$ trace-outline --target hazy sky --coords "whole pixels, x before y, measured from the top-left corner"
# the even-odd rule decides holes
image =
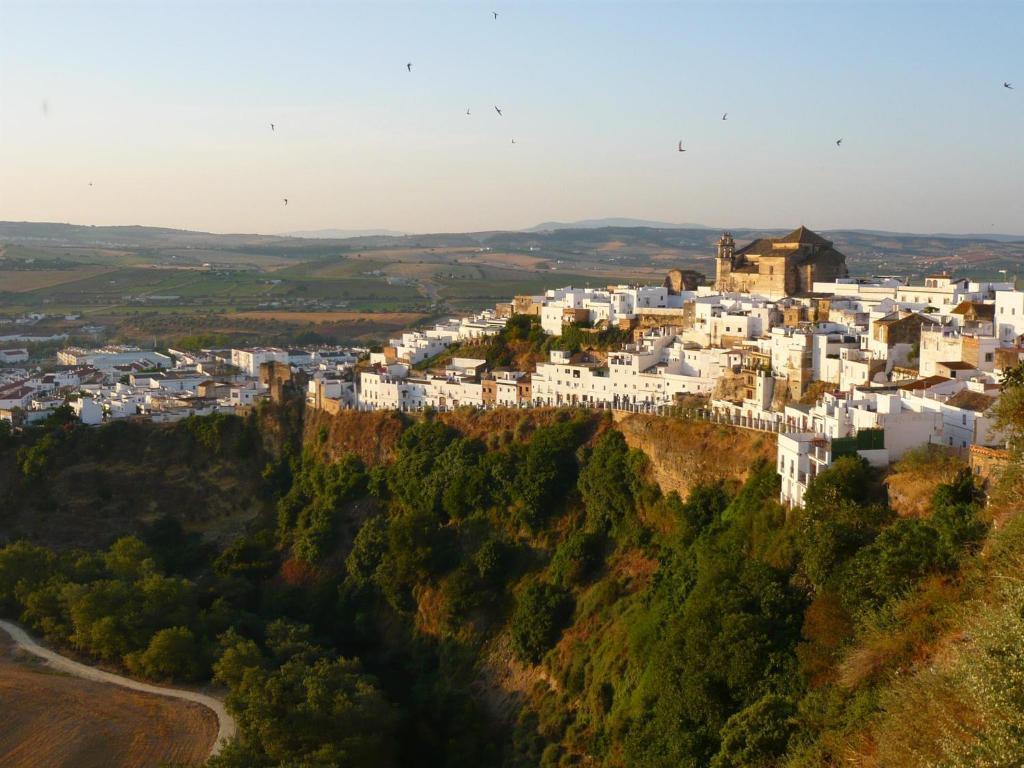
[[[922,232],[1024,232],[1024,3],[806,2],[802,3],[424,2],[61,2],[0,0],[0,219],[158,225],[207,230],[269,233],[330,227],[446,231],[525,227],[547,220],[626,216],[718,226],[855,227]]]

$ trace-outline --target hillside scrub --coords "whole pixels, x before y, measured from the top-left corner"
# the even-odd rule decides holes
[[[191,530],[215,532],[238,527],[262,513],[272,499],[267,496],[260,475],[271,451],[263,442],[270,430],[271,418],[226,416],[194,417],[169,425],[117,421],[97,427],[86,427],[57,415],[45,423],[0,441],[0,544],[23,538],[62,547],[104,548],[126,532],[141,537],[147,524],[169,514]]]
[[[161,681],[214,680],[223,687],[242,734],[211,766],[605,766],[805,767],[843,763],[854,753],[862,765],[968,764],[1004,752],[1023,710],[1012,685],[993,700],[995,681],[1009,677],[1022,650],[1015,584],[1022,542],[1016,517],[993,535],[984,496],[968,472],[954,473],[935,488],[926,515],[903,519],[888,506],[884,478],[858,458],[842,458],[812,482],[803,511],[778,505],[779,480],[770,461],[754,461],[740,471],[694,474],[681,493],[656,482],[665,472],[635,439],[655,428],[651,418],[621,429],[594,415],[553,409],[526,421],[514,411],[395,420],[392,445],[369,461],[287,414],[252,424],[258,449],[251,457],[234,442],[239,422],[195,422],[174,433],[195,451],[252,472],[257,513],[228,541],[206,540],[165,514],[103,548],[55,550],[20,540],[0,549],[0,613],[23,622],[54,644]],[[911,728],[912,704],[943,695],[930,705],[939,723],[969,711],[963,731]],[[13,436],[0,457],[7,462],[42,436]],[[741,438],[699,432],[717,447]],[[48,432],[56,443],[78,438],[56,426]],[[506,436],[486,427],[511,418]],[[691,428],[666,420],[667,434]],[[120,452],[117,431],[102,436]],[[941,756],[914,763],[910,754]],[[144,450],[143,463],[164,454]]]

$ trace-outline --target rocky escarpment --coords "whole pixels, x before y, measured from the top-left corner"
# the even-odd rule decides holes
[[[700,483],[721,480],[741,483],[747,479],[753,467],[761,460],[774,462],[776,454],[776,438],[774,434],[757,432],[704,422],[688,421],[665,417],[632,414],[618,420],[616,427],[623,432],[630,447],[642,450],[650,458],[652,477],[664,492],[677,491],[684,499],[693,487]]]

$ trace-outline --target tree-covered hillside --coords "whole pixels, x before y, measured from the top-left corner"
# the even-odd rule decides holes
[[[328,428],[303,431],[296,411],[270,409],[248,419],[201,420],[136,436],[115,425],[90,430],[54,423],[25,435],[0,434],[0,492],[7,519],[48,514],[24,488],[94,459],[67,446],[101,447],[131,436],[141,462],[169,458],[147,442],[179,443],[230,468],[260,462],[251,485],[236,485],[237,503],[253,511],[235,536],[203,537],[190,516],[167,508],[98,548],[48,547],[42,534],[0,549],[0,613],[23,622],[52,644],[155,680],[217,681],[241,727],[241,738],[210,766],[715,766],[1016,765],[1024,714],[1022,598],[1019,582],[1024,537],[1017,511],[1022,486],[1014,470],[987,497],[965,470],[936,485],[921,515],[901,518],[887,503],[884,477],[856,458],[842,458],[812,483],[804,510],[787,511],[777,504],[778,479],[771,464],[754,466],[744,480],[707,479],[683,498],[654,484],[651,458],[629,445],[610,419],[562,410],[539,420],[523,415],[514,429],[470,430],[437,416],[401,422],[390,450],[331,456]],[[1008,377],[1001,416],[1020,446],[1024,422],[1024,375]],[[911,459],[924,466],[937,458],[923,452]]]

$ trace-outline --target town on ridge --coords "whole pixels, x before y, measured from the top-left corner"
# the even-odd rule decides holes
[[[334,412],[344,410],[568,407],[685,415],[778,434],[777,469],[782,479],[781,502],[799,506],[809,482],[837,457],[855,452],[875,466],[886,466],[917,446],[936,443],[967,457],[978,472],[1004,459],[1005,440],[988,414],[999,397],[1001,376],[1024,360],[1024,295],[1012,282],[975,281],[968,276],[932,274],[916,285],[894,278],[868,280],[849,278],[845,258],[828,240],[802,226],[783,237],[760,238],[738,248],[729,232],[718,239],[715,282],[704,286],[696,273],[671,270],[661,285],[565,286],[537,295],[520,295],[487,311],[400,334],[378,350],[268,347],[160,352],[129,347],[63,348],[49,373],[18,366],[30,358],[24,347],[0,348],[0,418],[18,424],[39,421],[66,402],[85,425],[126,418],[168,421],[219,411],[242,412],[288,388],[301,388],[308,407]],[[514,317],[552,338],[574,331],[578,346],[552,345],[544,358],[527,367],[490,366],[481,351]],[[0,335],[0,344],[30,337]]]

